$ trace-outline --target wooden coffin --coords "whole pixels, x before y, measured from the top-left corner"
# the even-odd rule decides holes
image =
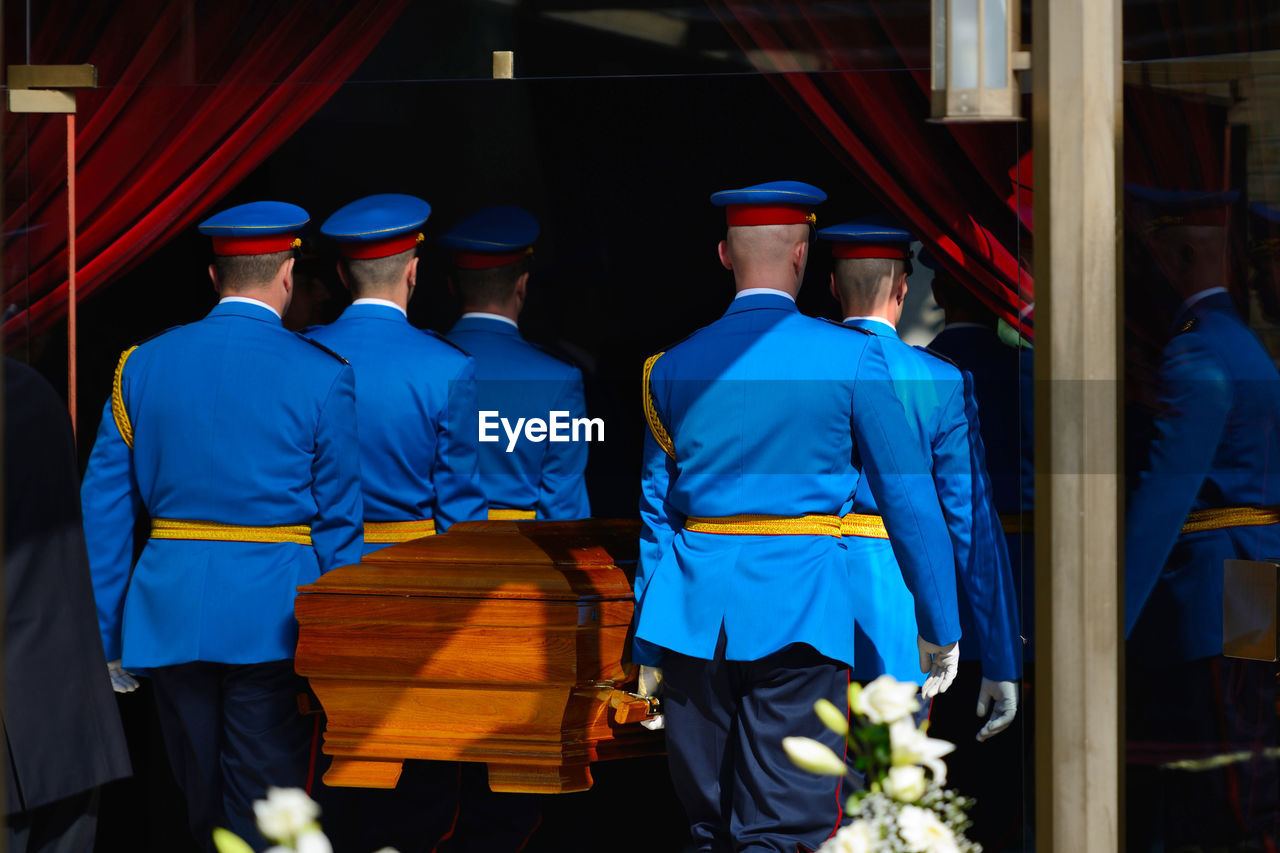
[[[301,628],[295,667],[307,677],[327,716],[323,750],[334,758],[324,782],[336,786],[395,787],[405,758],[485,762],[494,791],[557,793],[591,788],[591,762],[662,753],[663,737],[635,723],[649,712],[648,704],[616,688],[627,683],[634,667],[623,662],[633,608],[631,583],[638,546],[638,523],[618,520],[590,520],[571,522],[471,522],[455,525],[448,533],[386,548],[299,589],[295,612]]]

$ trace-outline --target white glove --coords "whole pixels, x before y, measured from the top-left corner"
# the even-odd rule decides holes
[[[985,718],[990,711],[992,717],[977,734],[976,739],[981,742],[1003,731],[1010,726],[1016,716],[1018,705],[1017,684],[1012,681],[993,681],[984,677],[981,683],[976,712],[980,718]]]
[[[921,672],[929,674],[921,689],[921,697],[927,700],[946,691],[955,679],[958,670],[959,656],[958,641],[944,646],[940,646],[930,642],[918,635],[919,660]]]
[[[108,672],[113,690],[117,693],[128,693],[138,689],[139,683],[131,673],[123,669],[121,660],[116,660],[108,663]]]
[[[638,695],[648,698],[655,698],[661,695],[663,689],[661,668],[641,665],[638,680]],[[665,715],[659,714],[651,718],[641,721],[641,725],[650,730],[659,730],[665,727]]]

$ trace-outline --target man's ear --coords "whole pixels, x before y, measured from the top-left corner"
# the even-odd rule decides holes
[[[837,289],[834,271],[829,274],[829,291],[832,297],[838,302],[840,301],[839,291]]]
[[[808,240],[796,243],[792,251],[792,259],[793,267],[796,271],[798,280],[802,275],[806,265],[809,248]]]
[[[279,275],[282,284],[287,294],[292,290],[294,280],[293,273],[296,258],[290,257],[283,263]]]
[[[416,255],[409,262],[406,272],[406,277],[410,295],[416,286],[416,272],[418,267],[419,259]]]
[[[221,288],[218,274],[216,264],[210,263],[208,267],[208,272],[215,292],[221,295]]]
[[[727,240],[721,240],[718,245],[717,250],[719,259],[723,267],[727,270],[733,270],[733,264],[727,246]]]
[[[893,296],[897,304],[901,305],[905,300],[909,287],[907,275],[904,271],[898,277],[893,289]]]
[[[449,291],[452,297],[456,301],[458,301],[458,289],[456,283],[452,274],[449,274],[446,279]]]
[[[336,263],[336,268],[339,279],[346,290],[351,291],[351,285],[345,265],[342,261]]]
[[[527,284],[530,274],[529,272],[524,272],[518,278],[515,285],[514,292],[520,303],[524,302],[526,298],[527,288]]]

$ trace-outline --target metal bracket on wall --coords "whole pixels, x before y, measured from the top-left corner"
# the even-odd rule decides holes
[[[97,87],[97,69],[92,65],[8,65],[7,82],[8,108],[11,113],[28,114],[38,113],[53,114],[67,114],[76,112],[75,92],[71,90]]]

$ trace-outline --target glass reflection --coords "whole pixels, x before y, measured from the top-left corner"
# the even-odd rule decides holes
[[[1127,838],[1129,850],[1271,849],[1280,837],[1275,649],[1261,661],[1224,655],[1224,639],[1233,636],[1232,618],[1224,626],[1224,601],[1257,596],[1223,562],[1280,557],[1280,374],[1264,340],[1273,340],[1274,280],[1264,165],[1275,147],[1255,134],[1264,120],[1260,102],[1239,96],[1257,90],[1258,78],[1245,57],[1213,63],[1176,62],[1128,67],[1125,212],[1127,487],[1125,552],[1127,736]]]

